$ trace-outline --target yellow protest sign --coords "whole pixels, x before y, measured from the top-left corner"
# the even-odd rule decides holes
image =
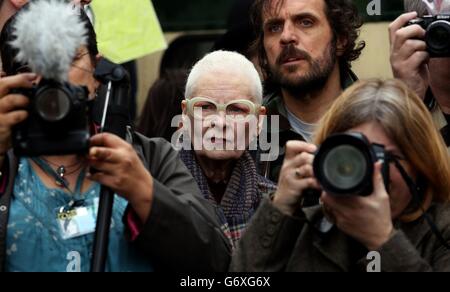
[[[104,56],[116,63],[123,63],[165,49],[167,46],[161,27],[155,12],[153,5],[150,0],[94,0],[91,4],[94,16],[95,29],[97,34],[99,49]]]

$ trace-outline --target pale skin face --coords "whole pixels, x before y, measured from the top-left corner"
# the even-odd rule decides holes
[[[311,63],[304,59],[295,59],[283,60],[280,65],[277,60],[285,47],[289,45],[293,45],[297,48],[305,52],[314,60],[319,60],[323,58],[332,39],[333,35],[325,13],[325,2],[322,0],[286,0],[280,11],[277,15],[266,15],[264,18],[264,45],[268,61],[271,68],[278,68],[282,74],[293,80],[303,77],[311,70]],[[278,1],[273,1],[274,6]]]
[[[215,74],[207,75],[201,78],[196,85],[192,98],[200,96],[209,98],[215,102],[225,104],[231,101],[242,99],[249,100],[256,104],[257,102],[253,96],[252,89],[249,82],[242,82],[244,77],[231,74],[224,72],[218,72]],[[199,134],[204,138],[206,134],[211,135],[216,139],[210,140],[225,148],[226,143],[233,143],[237,137],[242,137],[246,136],[246,146],[248,146],[250,136],[242,131],[249,128],[245,126],[237,128],[237,123],[226,119],[226,114],[223,112],[219,112],[210,123],[207,119],[201,128],[201,133],[196,133],[194,123],[202,122],[201,120],[197,120],[193,117],[189,116],[191,127],[191,133]],[[235,160],[240,158],[244,151],[240,150],[196,150],[197,157],[204,157],[211,160]],[[263,106],[259,111],[259,115],[265,115],[265,109]],[[182,109],[186,114],[186,102],[183,102]]]

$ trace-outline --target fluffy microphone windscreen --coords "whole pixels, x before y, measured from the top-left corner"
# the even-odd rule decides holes
[[[20,12],[14,25],[14,32],[15,40],[10,44],[19,50],[17,57],[17,61],[28,64],[34,73],[41,75],[45,78],[61,82],[67,81],[68,76],[68,72],[79,47],[86,44],[87,36],[87,31],[74,6],[59,0],[39,0],[30,2],[29,7]]]

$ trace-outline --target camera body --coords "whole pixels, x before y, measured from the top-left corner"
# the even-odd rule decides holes
[[[425,41],[427,45],[427,50],[429,53],[431,58],[445,58],[450,57],[450,14],[439,14],[441,15],[430,16],[426,16],[412,20],[407,25],[420,25],[426,32]]]
[[[386,188],[389,188],[389,167],[388,156],[383,145],[375,144],[371,144],[363,134],[359,133],[346,133],[342,134],[335,134],[326,139],[317,152],[313,164],[314,174],[325,192],[335,196],[368,196],[373,193],[373,184],[374,166],[376,162],[381,160],[383,164],[382,172],[383,178]]]
[[[14,150],[16,155],[21,156],[58,155],[87,153],[89,146],[90,133],[89,129],[88,108],[88,89],[84,87],[72,85],[66,82],[62,83],[51,80],[44,79],[38,85],[31,89],[19,89],[14,92],[27,96],[30,100],[30,104],[28,109],[29,117],[23,122],[14,127],[12,135],[12,141]]]

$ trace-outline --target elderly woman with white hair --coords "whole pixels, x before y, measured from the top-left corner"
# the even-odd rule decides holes
[[[187,81],[185,99],[182,103],[184,130],[189,132],[187,146],[194,146],[193,150],[184,148],[180,153],[181,158],[193,175],[203,194],[215,207],[224,232],[230,240],[233,245],[239,240],[247,224],[264,196],[274,191],[277,186],[258,174],[255,163],[248,149],[250,144],[261,130],[262,119],[266,111],[262,105],[262,97],[263,93],[261,80],[253,64],[243,56],[235,52],[217,51],[207,55],[193,67]]]

